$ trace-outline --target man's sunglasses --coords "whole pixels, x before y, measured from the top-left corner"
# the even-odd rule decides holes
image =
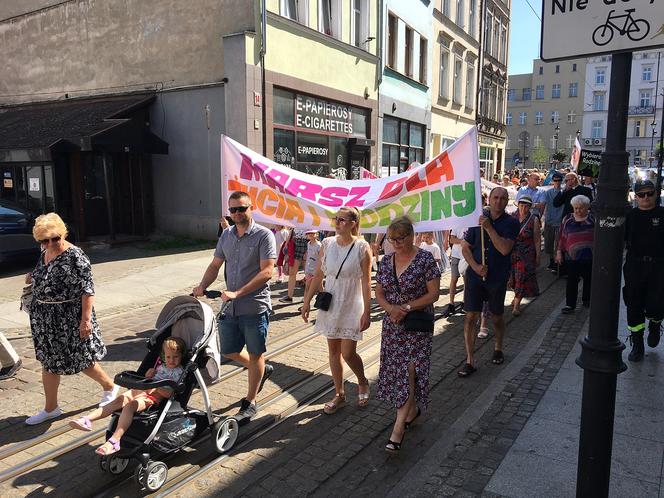
[[[236,207],[229,207],[229,211],[231,214],[238,213],[236,212],[242,213],[246,212],[249,208],[251,206],[240,206]]]
[[[650,197],[654,196],[655,192],[653,191],[648,191],[646,192],[639,192],[635,194],[637,197],[641,198]]]
[[[56,243],[60,241],[61,240],[61,236],[55,236],[57,237],[48,238],[40,240],[39,241],[40,244],[48,244],[49,242],[54,243]]]

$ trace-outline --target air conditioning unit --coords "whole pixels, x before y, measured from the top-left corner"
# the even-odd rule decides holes
[[[587,146],[593,145],[592,144],[592,139],[586,138],[584,139],[583,140],[583,144]]]
[[[602,139],[596,138],[594,138],[593,141],[593,145],[596,146],[601,146],[602,144]]]

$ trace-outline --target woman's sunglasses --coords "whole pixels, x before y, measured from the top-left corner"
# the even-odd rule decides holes
[[[40,245],[41,244],[55,243],[59,242],[61,240],[61,236],[55,236],[57,237],[48,238],[40,240],[39,241]]]
[[[229,212],[232,214],[239,212],[242,213],[246,212],[249,208],[251,206],[239,206],[237,207],[229,207]]]
[[[648,191],[646,192],[639,192],[635,194],[637,197],[641,198],[650,197],[654,196],[655,192],[653,191]]]
[[[346,223],[352,221],[354,220],[351,220],[340,217],[335,217],[334,220],[335,222],[340,223]]]

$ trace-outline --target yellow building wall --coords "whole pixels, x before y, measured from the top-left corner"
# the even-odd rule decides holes
[[[358,49],[349,45],[345,47],[339,45],[337,40],[318,32],[318,0],[309,0],[307,26],[301,26],[287,19],[276,19],[268,15],[266,32],[267,36],[266,69],[356,95],[365,96],[365,91],[370,99],[377,99],[377,88],[376,39],[367,44],[368,53],[364,57],[358,54]],[[341,42],[350,43],[350,0],[343,0],[341,7]],[[377,2],[370,0],[369,29],[369,37],[377,38]],[[270,13],[279,14],[279,0],[268,0],[266,4]],[[254,54],[248,54],[248,60],[252,59]]]
[[[431,115],[431,157],[433,157],[440,152],[441,143],[443,138],[457,138],[470,129],[474,125],[464,121],[451,117],[432,112]]]

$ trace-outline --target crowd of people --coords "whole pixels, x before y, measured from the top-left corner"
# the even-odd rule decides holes
[[[335,395],[325,403],[322,411],[330,416],[348,404],[344,380],[344,362],[357,378],[357,408],[365,407],[371,398],[370,387],[357,346],[370,324],[372,268],[375,272],[375,301],[383,312],[379,375],[374,396],[396,408],[395,421],[385,448],[390,453],[399,453],[406,432],[427,406],[434,322],[433,305],[439,300],[441,273],[451,271],[446,316],[463,311],[466,358],[457,375],[465,379],[477,370],[474,354],[475,339],[488,337],[489,322],[494,331],[493,365],[504,363],[505,300],[508,287],[515,291],[510,311],[514,317],[521,315],[523,299],[534,299],[539,293],[537,278],[542,249],[549,256],[548,269],[567,277],[564,313],[573,313],[577,304],[579,279],[583,279],[582,306],[589,306],[590,299],[595,219],[591,207],[595,182],[581,181],[574,172],[553,172],[547,175],[551,184],[543,187],[541,174],[530,171],[511,201],[509,189],[513,189],[514,177],[499,178],[484,199],[485,207],[475,227],[459,227],[440,234],[417,232],[408,216],[392,220],[385,233],[370,241],[360,234],[360,210],[342,206],[334,216],[334,233],[279,227],[272,230],[254,222],[252,200],[244,191],[231,193],[228,203],[229,219],[223,218],[213,258],[191,295],[200,296],[216,281],[223,265],[226,288],[220,296],[227,305],[218,321],[223,355],[245,366],[248,373],[247,393],[236,416],[250,419],[258,413],[257,396],[275,368],[264,362],[272,307],[269,284],[272,278],[289,280],[282,303],[293,303],[299,268],[304,264],[305,288],[300,314],[308,322],[314,305],[318,310],[314,330],[325,336]],[[35,269],[25,279],[33,284],[29,314],[36,356],[42,367],[44,408],[25,420],[32,426],[60,416],[58,389],[60,376],[84,373],[100,385],[102,394],[98,409],[69,423],[73,428],[88,431],[92,422],[122,409],[120,421],[113,436],[97,450],[104,456],[119,450],[119,441],[135,413],[146,409],[170,394],[164,389],[118,395],[118,388],[98,363],[107,354],[94,309],[94,289],[90,261],[81,249],[68,242],[66,226],[57,214],[50,213],[37,218],[33,235],[43,250]],[[648,320],[648,346],[658,346],[664,310],[659,287],[644,284],[652,274],[660,272],[664,243],[664,209],[655,205],[655,185],[647,180],[634,187],[638,204],[627,216],[624,295],[632,344],[629,360],[640,361],[644,353],[644,331]],[[183,355],[183,345],[172,341],[164,343],[163,366],[148,374],[158,377],[177,375]],[[1,360],[4,371],[8,354],[14,365],[19,362],[3,344]],[[463,301],[458,303],[456,295],[460,277],[464,280]],[[513,212],[507,212],[510,202],[515,204]]]

